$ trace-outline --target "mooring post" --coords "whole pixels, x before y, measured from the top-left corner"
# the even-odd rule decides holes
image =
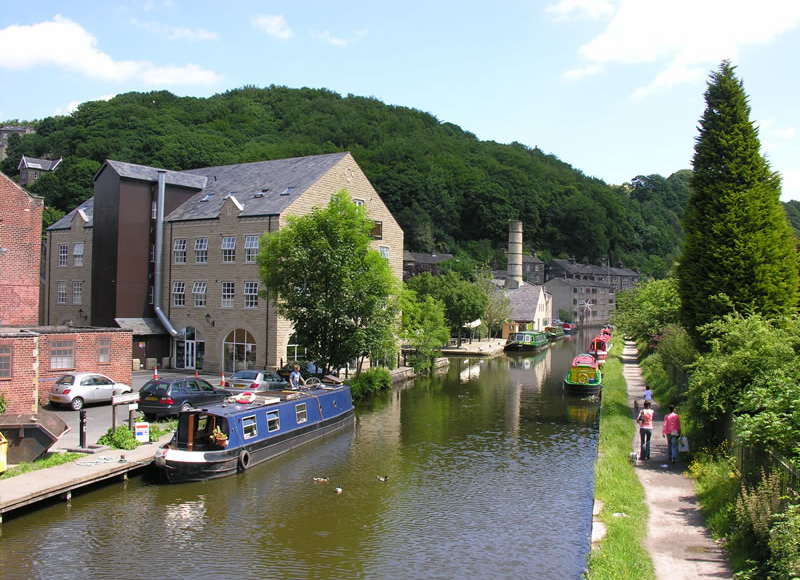
[[[87,415],[85,410],[80,410],[80,424],[79,443],[79,447],[83,449],[87,447],[86,443],[87,427]]]

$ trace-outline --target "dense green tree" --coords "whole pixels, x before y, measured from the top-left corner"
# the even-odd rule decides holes
[[[430,294],[419,298],[414,290],[406,289],[401,293],[399,305],[402,312],[402,320],[399,336],[404,343],[418,352],[411,364],[418,370],[430,370],[432,362],[436,355],[437,350],[447,343],[450,336],[449,329],[445,319],[444,305]]]
[[[363,207],[356,206],[344,190],[333,195],[327,207],[319,208],[302,217],[289,217],[287,227],[264,235],[258,260],[260,275],[265,284],[265,294],[276,303],[279,312],[292,322],[299,342],[308,348],[311,357],[327,369],[341,367],[351,360],[370,356],[388,361],[394,359],[393,332],[396,320],[393,298],[396,292],[395,282],[386,260],[370,246],[373,222],[366,218]]]
[[[645,280],[639,283],[635,288],[621,292],[617,296],[617,307],[613,315],[613,323],[619,327],[621,332],[640,343],[649,343],[654,336],[662,333],[666,327],[679,321],[680,299],[678,294],[677,281],[673,277],[661,280]]]
[[[683,323],[699,345],[704,342],[697,328],[734,310],[774,316],[795,312],[797,302],[798,268],[791,230],[780,202],[780,179],[761,154],[757,129],[750,120],[750,107],[741,81],[735,75],[735,67],[725,60],[711,76],[705,96],[706,108],[700,122],[700,133],[696,141],[691,182],[692,192],[685,215],[686,238],[678,271]]]

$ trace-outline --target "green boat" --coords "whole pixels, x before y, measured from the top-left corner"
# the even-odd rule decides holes
[[[547,326],[544,330],[546,335],[549,340],[553,341],[565,336],[565,332],[563,327],[559,325],[555,326]]]
[[[504,348],[505,351],[531,351],[538,350],[548,345],[547,335],[541,331],[534,331],[526,330],[512,333],[508,337],[507,342]]]

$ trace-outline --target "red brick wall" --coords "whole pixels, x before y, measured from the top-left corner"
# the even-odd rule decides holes
[[[38,375],[35,355],[40,337],[36,335],[0,337],[0,345],[11,346],[11,379],[0,379],[0,390],[7,404],[6,414],[23,414],[34,413],[38,412],[37,401]]]
[[[41,198],[32,196],[0,172],[0,205],[3,209],[0,215],[0,261],[0,326],[38,325],[39,279],[43,203]]]
[[[40,357],[39,372],[39,404],[47,404],[49,400],[49,391],[52,384],[63,374],[71,370],[82,372],[97,372],[103,374],[116,381],[132,385],[132,335],[130,331],[113,332],[91,331],[93,332],[53,333],[41,334],[39,348]],[[54,340],[60,341],[69,340],[74,342],[74,368],[51,370],[50,346]],[[100,338],[111,339],[110,363],[99,363],[99,342]]]

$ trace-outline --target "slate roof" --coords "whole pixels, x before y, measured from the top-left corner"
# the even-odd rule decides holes
[[[38,169],[45,171],[51,171],[55,169],[58,164],[63,160],[61,158],[55,160],[36,158],[23,155],[18,166],[18,170],[24,166],[25,168]]]
[[[95,182],[107,166],[111,166],[120,177],[135,180],[150,182],[157,182],[158,176],[159,168],[152,167],[134,164],[111,160],[106,160],[105,164],[98,170],[94,177]],[[206,184],[206,180],[203,176],[193,175],[186,172],[166,170],[165,173],[165,182],[170,185],[201,190]]]
[[[417,253],[413,253],[408,251],[404,251],[403,258],[404,262],[411,262],[421,264],[435,264],[453,259],[453,255],[445,253],[439,254]]]
[[[337,153],[196,169],[184,173],[207,178],[207,183],[203,190],[168,215],[166,221],[180,221],[217,218],[225,199],[233,194],[243,207],[240,217],[278,215],[345,157],[347,152]]]
[[[622,268],[610,267],[593,264],[586,264],[578,262],[573,264],[570,260],[564,259],[553,259],[547,265],[549,270],[553,270],[555,266],[571,275],[587,275],[603,277],[608,275],[615,276],[639,276],[639,273],[629,268]]]
[[[545,287],[546,287],[552,283],[560,284],[566,286],[580,288],[590,287],[603,288],[615,288],[615,286],[607,282],[598,280],[588,280],[573,278],[552,278],[552,279],[544,283]]]
[[[135,335],[155,335],[166,334],[166,331],[160,321],[156,318],[115,318],[115,321],[121,329],[129,330]]]
[[[536,319],[537,308],[540,295],[544,290],[543,286],[533,285],[523,282],[519,288],[513,289],[506,288],[505,292],[508,298],[511,309],[511,314],[510,318],[515,321],[532,321]]]
[[[68,213],[62,218],[47,228],[48,231],[55,230],[67,230],[71,228],[71,224],[74,217],[77,212],[82,211],[88,220],[84,227],[93,227],[93,213],[94,197],[91,197],[80,205]]]

